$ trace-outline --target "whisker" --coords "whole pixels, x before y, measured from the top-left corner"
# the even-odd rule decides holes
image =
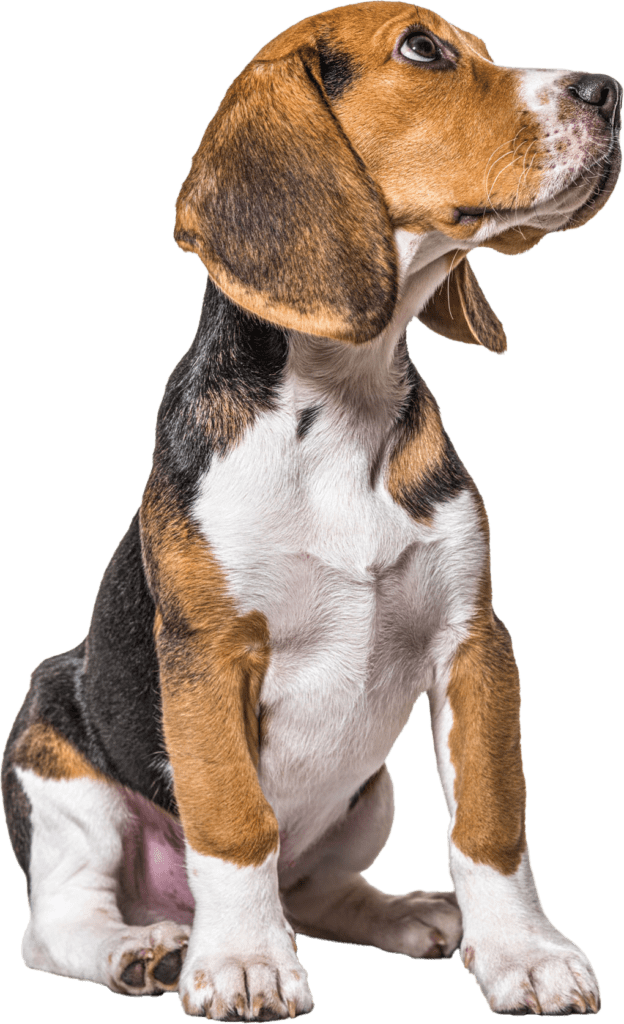
[[[450,317],[453,321],[454,318],[452,314],[450,300],[450,279],[453,269],[454,269],[455,257],[458,254],[462,251],[458,249],[453,256],[450,269],[449,270],[447,278],[447,303]]]
[[[517,214],[519,203],[519,193],[523,178],[527,180],[534,162],[538,154],[538,148],[535,152],[528,168],[525,171],[524,166],[526,162],[526,158],[529,152],[531,147],[534,143],[531,143],[527,150],[523,164],[523,171],[520,178],[516,192],[516,201],[514,205]],[[516,226],[520,233],[522,238],[526,241],[526,237],[523,232],[521,226],[517,225]]]
[[[486,165],[485,173],[485,179],[486,183],[492,169],[499,160],[515,151],[515,143],[520,132],[517,132],[513,139],[510,140],[503,143],[494,149],[490,156]],[[503,154],[495,160],[493,160],[494,154],[506,145],[513,147],[507,151],[507,153]]]
[[[504,167],[497,174],[488,193],[486,203],[491,207],[494,214],[500,218],[500,213],[496,209],[491,201],[492,193],[497,180],[503,173],[512,167],[518,158],[519,157],[513,157],[513,159]]]

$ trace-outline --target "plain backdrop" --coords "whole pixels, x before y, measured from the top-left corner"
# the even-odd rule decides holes
[[[168,375],[194,337],[206,278],[199,259],[178,249],[172,238],[175,199],[203,132],[230,82],[265,42],[299,19],[325,8],[314,0],[220,3],[196,0],[91,3],[57,1],[14,4],[5,10],[3,31],[2,288],[3,538],[4,542],[2,731],[5,736],[25,694],[30,671],[44,658],[71,648],[85,636],[102,572],[138,505],[150,467],[156,414]],[[472,256],[473,269],[508,334],[509,350],[503,357],[440,338],[415,321],[408,334],[412,357],[440,403],[446,427],[485,499],[491,523],[495,608],[511,630],[523,685],[522,723],[530,851],[542,903],[556,925],[588,953],[602,986],[604,1024],[621,1020],[620,894],[622,709],[620,412],[622,379],[621,248],[623,184],[597,218],[580,230],[550,236],[528,254],[511,258],[483,249]],[[301,938],[299,950],[315,995],[315,1024],[433,1019],[440,1024],[493,1020],[482,995],[459,961],[421,962],[375,950]],[[605,72],[622,78],[621,32],[615,0],[601,6],[599,30],[556,0],[526,0],[521,6],[485,0],[445,0],[438,13],[485,39],[495,60],[506,65]],[[434,761],[426,699],[422,699],[389,759],[398,808],[392,837],[368,876],[389,892],[447,888],[446,813]],[[2,834],[2,1004],[23,1021],[156,1022],[183,1020],[176,998],[126,1000],[101,987],[26,970],[18,949],[28,915],[24,879]]]

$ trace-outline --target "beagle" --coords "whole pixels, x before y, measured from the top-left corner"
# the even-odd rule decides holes
[[[312,1010],[306,973],[297,958],[295,933],[375,946],[417,957],[450,957],[457,947],[495,1012],[597,1012],[598,986],[586,956],[550,924],[540,906],[531,873],[524,829],[525,792],[520,753],[518,676],[508,632],[492,610],[487,517],[479,493],[444,431],[436,402],[408,357],[404,330],[414,315],[437,333],[502,353],[506,339],[465,258],[478,245],[512,255],[531,248],[548,232],[581,226],[604,205],[618,178],[620,86],[605,75],[505,68],[493,64],[482,40],[408,3],[350,5],[303,21],[267,44],[234,82],[205,134],[178,199],[175,240],[203,260],[209,275],[197,336],[170,378],[159,413],[153,466],[141,507],[105,573],[85,643],[40,665],[8,741],[2,775],[7,822],[17,858],[27,876],[32,914],[22,949],[28,966],[142,995],[177,989],[187,1015],[269,1021]],[[451,817],[450,861],[455,893],[419,893],[389,898],[361,877],[386,842],[392,822],[392,787],[385,760],[418,695],[427,692],[439,770]]]

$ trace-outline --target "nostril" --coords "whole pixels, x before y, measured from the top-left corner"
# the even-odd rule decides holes
[[[621,89],[616,80],[604,75],[594,75],[586,74],[580,76],[568,86],[569,93],[582,102],[598,108],[599,112],[603,118],[609,122],[613,122],[620,103]]]

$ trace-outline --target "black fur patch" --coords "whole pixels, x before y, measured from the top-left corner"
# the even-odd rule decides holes
[[[358,76],[359,70],[350,55],[335,48],[327,41],[319,42],[317,49],[319,57],[320,74],[326,94],[330,100],[335,100],[340,98],[346,90]]]
[[[106,776],[135,790],[174,813],[176,809],[169,781],[159,769],[165,753],[160,723],[161,718],[157,662],[153,637],[154,605],[145,580],[141,556],[138,520],[136,516],[105,572],[96,602],[88,639],[72,651],[47,659],[33,673],[30,689],[7,746],[6,761],[10,764],[13,743],[29,725],[40,722],[50,725],[92,765]]]
[[[20,866],[26,875],[29,894],[30,886],[29,869],[32,831],[30,818],[31,812],[31,804],[11,764],[6,759],[2,772],[2,789],[5,812],[9,834],[15,855]]]
[[[167,758],[163,735],[158,663],[153,634],[155,607],[145,575],[137,513],[106,570],[96,600],[88,639],[75,649],[44,661],[33,674],[31,686],[6,747],[3,783],[10,832],[18,860],[26,871],[30,850],[29,802],[11,768],[12,747],[29,724],[47,722],[104,775],[132,789],[174,814],[178,813],[166,765]],[[250,423],[258,411],[271,408],[286,360],[287,344],[282,331],[236,307],[209,279],[196,339],[170,378],[159,414],[154,465],[162,483],[175,498],[176,507],[190,508],[198,482],[215,453],[223,454],[236,436],[236,410]]]
[[[83,720],[89,733],[95,737],[105,759],[109,775],[173,813],[176,808],[170,781],[162,769],[167,759],[162,731],[158,665],[153,634],[155,607],[145,579],[137,514],[104,574],[95,604],[89,635],[89,655],[80,690]]]
[[[197,482],[209,466],[214,454],[223,455],[238,435],[237,416],[246,417],[272,408],[276,389],[282,377],[287,357],[287,343],[283,330],[248,313],[228,299],[208,278],[199,326],[193,344],[170,376],[158,415],[154,467],[159,477],[175,490],[181,508],[188,510],[194,498]]]
[[[450,500],[455,497],[471,483],[471,479],[459,458],[447,434],[443,430],[444,446],[442,457],[439,463],[419,481],[418,485],[403,489],[397,500],[414,518],[421,519],[431,516],[439,504]],[[423,410],[435,402],[431,393],[411,362],[407,369],[410,390],[400,421],[399,444],[407,438],[421,431]]]
[[[321,406],[315,406],[304,409],[299,415],[296,433],[297,438],[301,440],[308,434],[321,409]]]
[[[425,475],[419,486],[410,489],[406,494],[402,495],[400,502],[411,515],[416,518],[425,518],[433,514],[437,505],[453,498],[466,488],[470,481],[470,477],[467,473],[445,431],[445,448],[443,461],[432,473]]]

